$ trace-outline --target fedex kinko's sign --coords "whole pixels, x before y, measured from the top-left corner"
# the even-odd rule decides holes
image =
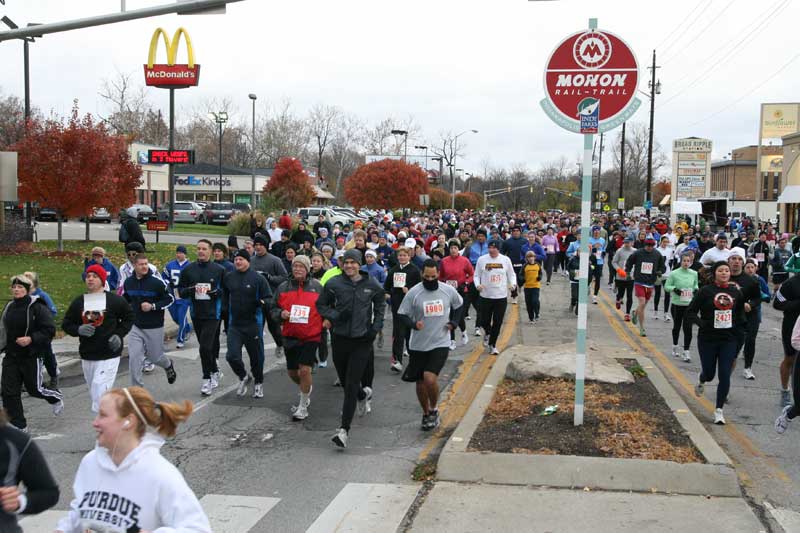
[[[597,133],[615,128],[632,115],[641,103],[635,96],[638,83],[638,66],[634,53],[622,39],[609,32],[597,30],[586,30],[571,35],[558,44],[547,62],[544,74],[545,98],[541,101],[541,105],[550,118],[567,130],[579,133]]]
[[[194,53],[190,37],[184,28],[179,28],[175,33],[171,42],[165,30],[157,27],[151,39],[148,58],[148,62],[144,67],[146,85],[170,89],[185,88],[198,85],[200,65],[194,63]],[[188,60],[188,64],[175,64],[181,36],[185,38]],[[167,64],[155,64],[156,55],[160,37],[162,37],[166,48],[167,58]]]

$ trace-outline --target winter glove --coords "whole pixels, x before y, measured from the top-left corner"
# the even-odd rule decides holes
[[[110,337],[108,341],[108,345],[109,349],[113,352],[117,352],[121,349],[122,345],[122,340],[119,336],[115,334]]]
[[[378,332],[371,328],[367,331],[366,337],[370,342],[374,341],[378,334]]]
[[[680,296],[681,292],[681,289],[677,288],[674,288],[672,292],[675,294]]]
[[[95,326],[88,324],[84,324],[78,327],[78,332],[79,336],[84,337],[89,337],[93,336],[96,330]]]

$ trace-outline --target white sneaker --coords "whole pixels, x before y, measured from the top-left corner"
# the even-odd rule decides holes
[[[278,346],[275,350],[275,357],[279,359],[284,357],[282,356],[284,356],[282,347]]]
[[[663,320],[666,322],[670,322],[671,320],[671,316],[665,312],[663,316]]]
[[[491,355],[499,355],[500,352],[499,351],[497,347],[493,346],[491,346]]]
[[[479,327],[476,327],[474,332],[474,336],[481,336],[482,334]]]
[[[364,416],[371,412],[371,401],[373,394],[373,390],[369,387],[364,387],[363,389],[366,395],[363,400],[358,400],[357,405],[357,412],[358,416]]]
[[[593,295],[592,298],[592,303],[596,305],[598,304],[598,300],[597,296]]]
[[[245,396],[247,393],[247,389],[249,384],[252,378],[248,373],[245,378],[241,378],[237,389],[237,396]]]
[[[725,419],[723,413],[723,409],[719,408],[717,408],[716,410],[715,408],[714,419],[714,424],[721,425],[725,425]]]
[[[211,374],[211,376],[210,380],[212,389],[216,389],[220,384],[223,377],[223,373],[218,371]]]
[[[255,384],[253,393],[252,397],[255,398],[262,398],[264,397],[263,388],[263,384]]]
[[[682,360],[687,363],[689,363],[691,362],[691,358],[690,351],[688,350],[684,350]]]
[[[403,367],[402,363],[398,361],[394,361],[391,365],[390,368],[391,370],[399,373],[403,371]]]
[[[700,381],[699,377],[698,376],[698,380],[695,386],[694,391],[696,396],[698,397],[702,397],[704,393],[704,383]]]
[[[680,355],[680,351],[678,346],[676,345],[675,344],[672,348],[672,356],[676,358],[678,358]]]
[[[463,345],[467,345],[469,341],[469,337],[466,331],[466,330],[462,332],[462,343]]]
[[[52,409],[54,415],[57,416],[61,415],[64,409],[64,404],[63,400],[59,400],[57,403],[53,404]]]
[[[184,347],[184,343],[182,342],[177,342],[176,344],[176,348],[179,349],[185,348]]]
[[[341,448],[346,448],[348,439],[348,432],[343,428],[339,428],[336,434],[331,439],[333,443],[337,446]]]
[[[744,368],[743,373],[743,377],[748,380],[755,380],[755,376],[750,368]]]
[[[489,335],[485,335],[483,340],[483,344],[485,347],[489,347]]]
[[[790,421],[788,417],[788,414],[791,409],[791,404],[783,408],[781,413],[775,421],[774,425],[775,431],[779,434],[783,434],[786,430]]]
[[[326,359],[325,361],[323,361],[319,362],[318,367],[321,368],[327,368],[328,364]]]
[[[202,395],[206,396],[211,395],[212,392],[214,387],[213,387],[211,379],[203,379],[200,391]]]
[[[299,421],[308,418],[308,410],[306,406],[301,402],[294,408],[292,416],[293,420]]]
[[[518,297],[517,299],[516,297],[512,299],[512,304],[514,305],[518,305]]]
[[[143,365],[143,372],[146,373],[152,373],[155,369],[155,364],[147,360],[146,359]]]
[[[653,315],[653,320],[657,320],[659,319],[658,316],[657,312],[654,312]]]
[[[456,342],[455,340],[451,340],[449,349],[451,350],[449,351],[453,351],[455,350],[457,346],[456,347]]]

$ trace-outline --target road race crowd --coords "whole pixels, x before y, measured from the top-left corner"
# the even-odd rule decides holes
[[[160,271],[149,261],[143,236],[132,227],[121,232],[128,260],[117,268],[101,247],[93,248],[82,273],[86,291],[70,304],[60,325],[66,334],[78,338],[83,373],[90,395],[98,446],[82,460],[76,476],[71,509],[55,528],[62,532],[179,530],[211,531],[206,516],[179,471],[160,455],[160,446],[192,412],[192,404],[157,403],[146,389],[144,375],[161,367],[169,384],[176,382],[176,369],[164,350],[164,314],[167,310],[178,327],[176,348],[182,349],[191,333],[197,336],[201,366],[198,394],[211,397],[224,379],[219,360],[221,333],[225,333],[227,364],[237,380],[236,394],[264,398],[265,328],[275,343],[275,357],[285,359],[288,376],[298,387],[299,398],[287,416],[300,422],[310,416],[314,368],[327,366],[330,354],[342,391],[341,424],[330,439],[337,447],[347,448],[354,417],[370,414],[374,395],[375,347],[383,348],[386,307],[391,315],[391,359],[387,370],[414,384],[422,413],[420,430],[431,431],[440,424],[438,376],[452,350],[469,341],[469,320],[491,356],[499,353],[497,343],[508,305],[523,299],[531,327],[540,319],[540,290],[550,285],[554,275],[567,276],[571,287],[570,313],[577,313],[581,235],[579,217],[559,212],[434,212],[397,217],[381,211],[371,221],[332,226],[322,215],[312,225],[294,222],[288,215],[252,218],[250,238],[222,243],[200,238],[190,262],[187,247],[177,245],[174,258]],[[744,351],[743,377],[755,380],[752,368],[763,303],[771,303],[783,313],[782,336],[785,356],[780,368],[781,411],[774,428],[781,434],[800,412],[800,367],[794,366],[800,338],[800,269],[800,236],[778,235],[770,223],[756,227],[749,219],[717,229],[700,220],[681,219],[672,227],[662,218],[599,216],[593,220],[589,238],[590,294],[595,305],[603,282],[614,290],[616,307],[645,337],[648,318],[672,323],[672,355],[689,362],[694,329],[701,366],[695,393],[703,395],[704,384],[718,378],[715,423],[725,424],[723,410],[739,351]],[[12,299],[0,318],[0,351],[4,351],[1,390],[5,413],[0,430],[9,447],[0,449],[0,468],[6,481],[0,491],[0,531],[17,531],[16,514],[40,512],[58,502],[59,490],[38,447],[28,436],[21,391],[50,403],[56,416],[65,410],[52,346],[56,308],[32,271],[11,278]],[[130,387],[113,388],[124,345],[128,347]]]

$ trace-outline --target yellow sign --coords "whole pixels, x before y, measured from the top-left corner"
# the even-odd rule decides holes
[[[761,139],[772,139],[777,138],[800,131],[800,104],[796,103],[780,103],[778,104],[762,104],[761,115],[762,115],[761,132]]]
[[[188,33],[183,27],[177,29],[171,42],[165,30],[161,28],[156,29],[151,38],[147,63],[144,68],[146,85],[172,89],[189,87],[198,85],[200,65],[195,63],[193,46]],[[185,37],[188,60],[188,64],[176,64],[176,60],[181,37]],[[163,40],[166,48],[167,58],[167,64],[155,64],[159,39]]]
[[[611,209],[609,204],[605,204],[603,207],[603,211],[607,212]]]
[[[183,27],[179,27],[176,31],[171,42],[166,32],[162,27],[155,30],[151,39],[148,58],[148,67],[152,69],[156,58],[158,43],[158,38],[162,36],[167,52],[167,65],[175,65],[178,50],[181,36],[185,37],[188,59],[188,64],[189,68],[194,68],[194,53],[192,43],[189,35]]]

